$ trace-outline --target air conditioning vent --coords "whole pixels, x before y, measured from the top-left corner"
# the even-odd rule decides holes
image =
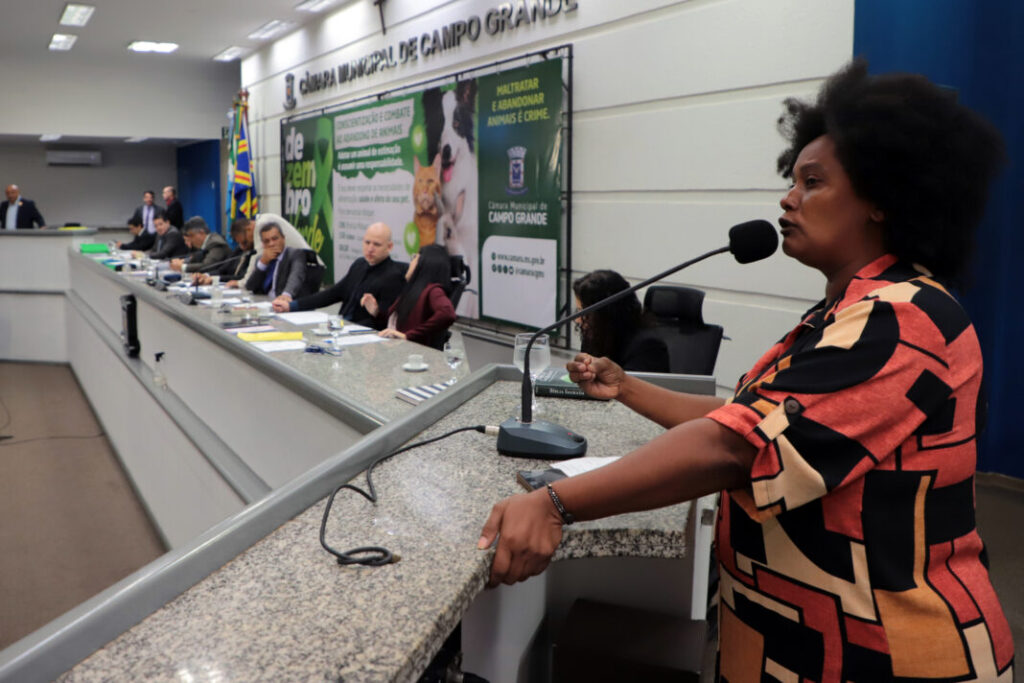
[[[98,166],[102,165],[102,155],[100,151],[96,150],[48,150],[46,153],[46,164],[52,166]]]

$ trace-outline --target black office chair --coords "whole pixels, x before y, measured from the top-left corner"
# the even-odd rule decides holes
[[[449,298],[452,304],[453,308],[457,308],[462,295],[471,280],[471,271],[464,261],[464,257],[460,255],[450,256],[451,270],[451,279],[447,290]],[[440,341],[440,349],[452,337],[451,330],[446,330]]]
[[[321,288],[322,282],[326,269],[319,259],[317,252],[310,249],[304,249],[306,259],[305,271],[305,275],[299,292],[294,294],[294,298],[297,298],[315,293]]]
[[[471,273],[469,267],[465,264],[463,256],[459,255],[450,256],[451,264],[451,282],[448,290],[450,299],[454,308],[457,308],[462,295],[471,281]]]
[[[647,289],[644,300],[644,309],[657,321],[653,332],[665,341],[669,351],[670,373],[709,375],[713,373],[724,331],[722,326],[704,323],[702,315],[703,291],[688,287],[673,285],[653,285]]]

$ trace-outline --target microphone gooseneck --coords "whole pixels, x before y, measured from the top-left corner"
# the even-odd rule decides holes
[[[514,417],[502,424],[499,433],[497,448],[500,453],[518,457],[565,459],[584,455],[586,451],[586,439],[555,424],[543,421],[532,422],[532,381],[530,375],[530,350],[538,337],[589,313],[596,311],[680,270],[717,254],[731,252],[739,263],[745,264],[766,258],[774,253],[778,244],[778,235],[772,224],[765,220],[752,220],[733,226],[729,231],[729,245],[713,250],[668,269],[631,287],[616,293],[540,329],[532,335],[525,349],[521,390],[521,418],[517,421]]]

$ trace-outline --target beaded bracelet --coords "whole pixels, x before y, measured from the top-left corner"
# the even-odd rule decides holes
[[[547,483],[546,487],[552,501],[561,517],[564,524],[568,525],[572,524],[576,521],[574,515],[566,510],[557,494],[551,485]]]

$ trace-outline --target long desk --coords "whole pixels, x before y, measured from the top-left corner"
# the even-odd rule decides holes
[[[545,463],[498,456],[492,437],[470,431],[396,457],[376,469],[375,480],[381,500],[375,506],[349,491],[338,495],[326,536],[335,548],[382,544],[402,556],[398,563],[377,569],[341,567],[319,547],[318,528],[326,496],[337,484],[354,479],[371,461],[405,443],[435,436],[461,425],[496,424],[518,412],[518,371],[509,366],[487,366],[416,408],[394,398],[396,386],[436,381],[449,375],[437,352],[401,341],[348,348],[340,359],[293,352],[263,354],[222,331],[205,307],[190,306],[71,252],[71,287],[67,294],[68,346],[71,363],[148,509],[171,542],[171,552],[0,654],[0,680],[293,680],[414,681],[460,620],[466,669],[495,682],[515,679],[543,621],[557,625],[577,596],[607,599],[694,619],[693,640],[679,647],[696,669],[706,588],[711,499],[568,527],[554,563],[545,574],[512,588],[482,591],[492,552],[475,549],[480,528],[493,502],[517,491],[513,473]],[[654,437],[661,429],[617,404],[541,398],[545,418],[571,426],[590,438],[590,455],[620,455]],[[123,292],[137,295],[142,357],[128,359],[119,348],[120,311],[116,303]],[[429,357],[432,371],[410,376],[397,368],[412,349]],[[163,350],[167,389],[152,384],[154,352]]]
[[[94,240],[97,234],[95,229],[73,230],[0,230],[0,359],[36,362],[67,362],[64,316],[64,295],[70,284],[67,263],[68,250]]]

